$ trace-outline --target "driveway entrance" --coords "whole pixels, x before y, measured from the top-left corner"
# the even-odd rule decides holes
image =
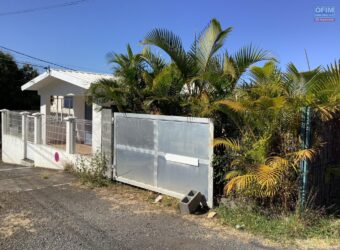
[[[116,184],[106,188],[91,189],[77,184],[76,178],[65,172],[3,164],[0,163],[0,250],[12,249],[270,249],[262,248],[260,243],[254,239],[242,240],[224,230],[223,232],[199,223],[200,218],[187,219],[175,212],[159,208],[155,205],[139,199],[142,191],[122,184]]]

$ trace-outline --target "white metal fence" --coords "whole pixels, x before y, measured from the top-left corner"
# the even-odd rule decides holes
[[[34,135],[35,137],[34,132],[35,134],[34,125],[34,116],[27,116],[27,141],[33,143],[34,143]]]
[[[76,119],[75,122],[76,142],[75,151],[79,154],[91,154],[92,152],[92,121],[83,119]]]
[[[34,143],[36,138],[41,138],[38,144],[43,142],[45,144],[59,149],[66,150],[67,136],[67,123],[65,119],[62,119],[55,116],[44,116],[44,115],[36,117],[26,112],[6,111],[5,115],[7,123],[6,125],[5,134],[21,138],[23,138],[23,132],[26,133],[27,142]],[[73,134],[69,136],[75,139],[70,141],[70,143],[74,143],[74,147],[70,147],[75,149],[72,153],[88,155],[92,153],[92,121],[83,119],[73,119],[69,122],[74,122],[74,131],[68,131]],[[25,128],[22,128],[23,124],[23,117],[26,117],[26,124]],[[37,122],[39,122],[40,129],[35,128]],[[44,125],[44,129],[40,128]],[[39,135],[35,135],[35,133],[39,133]]]
[[[20,113],[20,112],[19,112],[12,111],[8,112],[8,125],[7,130],[6,132],[10,135],[18,137],[21,137],[22,135],[22,116]]]
[[[55,147],[65,149],[66,147],[66,121],[64,120],[57,119],[56,117],[52,116],[47,116],[45,121],[46,127],[46,144]]]

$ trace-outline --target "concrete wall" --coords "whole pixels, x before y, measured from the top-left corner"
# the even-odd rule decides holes
[[[36,167],[39,167],[62,170],[65,164],[70,163],[74,164],[81,155],[75,154],[69,154],[65,152],[65,150],[60,149],[46,145],[40,144],[27,143],[27,150],[31,151],[32,159]],[[3,136],[2,153],[2,161],[7,163],[16,164],[21,164],[23,157],[24,151],[23,153],[24,145],[22,138],[4,134]],[[81,157],[89,158],[89,156],[83,156]]]
[[[2,161],[8,163],[16,164],[20,164],[22,159],[23,159],[24,153],[24,144],[22,139],[21,138],[5,134],[3,134],[2,137]]]

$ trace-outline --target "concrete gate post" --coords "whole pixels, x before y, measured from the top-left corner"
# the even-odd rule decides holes
[[[74,154],[75,152],[75,134],[76,136],[75,129],[75,117],[69,117],[65,119],[66,121],[66,153],[70,154]]]
[[[23,112],[21,112],[20,115],[22,115],[22,132],[23,148],[23,154],[22,159],[26,159],[27,157],[27,136],[28,130],[27,121],[27,117],[29,114],[29,112],[25,111]]]
[[[2,138],[4,137],[2,136],[8,132],[8,116],[9,110],[5,109],[1,109],[3,110],[0,110],[1,114],[1,118]]]
[[[42,142],[42,124],[41,113],[35,113],[31,114],[34,116],[34,143],[37,144],[41,144]]]

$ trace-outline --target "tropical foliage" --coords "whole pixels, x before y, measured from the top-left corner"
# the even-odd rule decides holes
[[[102,80],[93,84],[89,91],[94,101],[122,112],[127,112],[210,117],[214,119],[215,133],[215,143],[216,183],[226,183],[225,190],[226,195],[236,195],[254,198],[263,202],[278,203],[289,209],[298,198],[299,163],[303,160],[311,160],[321,145],[315,136],[312,148],[301,148],[300,132],[301,120],[301,110],[306,107],[311,107],[314,116],[324,120],[332,119],[333,115],[340,107],[340,63],[336,62],[324,68],[319,67],[307,72],[300,72],[293,63],[289,64],[284,71],[279,68],[276,61],[268,51],[257,48],[251,44],[244,46],[235,53],[230,53],[224,46],[226,40],[232,31],[231,27],[223,28],[217,20],[213,19],[194,40],[189,50],[185,49],[180,37],[166,29],[154,29],[147,34],[142,41],[144,48],[140,53],[134,53],[128,44],[126,54],[112,53],[108,55],[109,62],[114,65],[115,80]],[[164,51],[171,61],[165,60],[152,50],[156,48]],[[263,66],[255,66],[261,61]]]
[[[311,160],[320,145],[315,136],[313,148],[307,149],[301,149],[301,142],[299,136],[299,131],[301,124],[301,110],[307,106],[312,107],[314,117],[318,117],[324,120],[332,118],[335,112],[339,111],[340,98],[339,93],[340,86],[339,69],[339,62],[324,69],[319,68],[308,72],[299,72],[293,64],[289,64],[285,72],[281,72],[271,60],[262,67],[253,66],[250,70],[250,78],[248,82],[235,90],[232,97],[217,102],[221,110],[233,119],[240,131],[241,135],[238,139],[215,139],[215,145],[227,147],[229,152],[233,154],[233,160],[229,165],[230,172],[226,175],[227,183],[225,189],[227,194],[236,193],[257,198],[267,198],[279,200],[285,208],[289,209],[289,203],[296,201],[298,190],[299,164],[303,159]]]
[[[210,106],[215,101],[222,99],[231,94],[236,85],[240,81],[249,67],[256,62],[272,59],[268,51],[262,50],[250,45],[244,47],[231,56],[227,50],[222,51],[225,40],[231,31],[231,27],[223,29],[218,21],[213,19],[193,42],[191,47],[187,52],[184,48],[181,39],[171,31],[164,29],[155,29],[148,33],[142,42],[145,46],[142,52],[134,54],[128,44],[126,55],[113,53],[109,54],[109,62],[114,64],[114,73],[117,79],[111,81],[103,80],[93,84],[90,93],[96,100],[117,107],[120,111],[131,112],[145,112],[165,114],[190,115],[197,115],[210,116],[212,110]],[[167,62],[151,51],[150,46],[156,47],[162,50],[170,57],[171,61]]]

